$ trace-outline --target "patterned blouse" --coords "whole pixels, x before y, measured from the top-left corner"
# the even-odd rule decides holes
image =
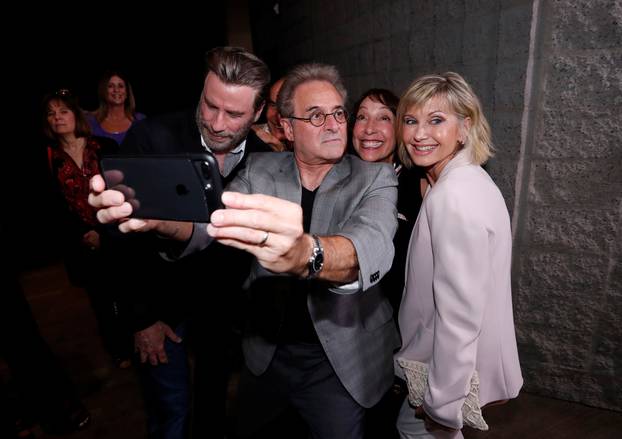
[[[84,150],[82,170],[80,169],[72,158],[60,147],[51,148],[51,160],[56,170],[56,177],[58,181],[60,189],[66,201],[70,211],[76,214],[85,223],[92,226],[97,225],[96,214],[96,209],[88,204],[89,186],[89,181],[94,175],[99,174],[98,152],[101,147],[97,141],[88,137]]]

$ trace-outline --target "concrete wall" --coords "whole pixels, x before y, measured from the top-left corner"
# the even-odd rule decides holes
[[[367,87],[388,87],[400,95],[416,75],[428,72],[454,70],[464,75],[480,97],[492,127],[497,153],[486,167],[503,192],[514,223],[514,297],[517,332],[526,390],[596,406],[622,410],[622,223],[622,119],[622,3],[618,0],[548,0],[424,0],[420,1],[340,0],[257,0],[250,3],[255,52],[269,62],[278,76],[298,62],[319,61],[337,64],[345,78],[353,102]]]
[[[288,68],[300,62],[319,61],[337,65],[345,79],[352,103],[369,87],[383,87],[391,89],[399,96],[417,75],[437,71],[454,70],[464,75],[478,93],[491,124],[498,153],[496,159],[490,162],[488,169],[494,175],[512,210],[514,203],[514,176],[520,148],[520,134],[525,76],[528,55],[532,4],[530,0],[501,1],[497,0],[462,1],[448,0],[440,1],[324,0],[250,1],[255,52],[269,62],[278,75],[285,73]],[[279,15],[274,13],[274,4],[279,4]]]
[[[535,29],[533,59],[533,80],[528,85],[532,97],[526,104],[526,133],[518,171],[517,189],[518,197],[515,234],[514,298],[522,364],[528,388],[552,396],[620,410],[622,406],[622,152],[621,138],[622,116],[622,2],[610,0],[568,1],[541,1]]]

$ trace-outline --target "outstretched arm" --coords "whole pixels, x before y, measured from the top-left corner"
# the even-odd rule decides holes
[[[224,192],[222,200],[227,209],[214,211],[207,229],[209,234],[223,244],[247,251],[254,255],[263,267],[276,273],[287,273],[303,277],[308,275],[308,261],[314,245],[312,236],[303,232],[302,210],[300,205],[274,197],[260,194],[245,194],[233,192]],[[350,240],[341,236],[323,236],[319,238],[324,250],[324,266],[317,278],[336,283],[347,283],[356,280],[358,275],[358,262],[354,246]]]

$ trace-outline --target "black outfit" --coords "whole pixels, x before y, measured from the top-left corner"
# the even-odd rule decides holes
[[[133,291],[133,310],[136,330],[142,330],[161,320],[174,329],[182,322],[189,322],[188,329],[194,350],[195,362],[194,385],[194,411],[193,436],[198,437],[211,437],[221,428],[225,413],[225,398],[226,386],[231,369],[240,362],[239,331],[244,321],[244,306],[242,302],[242,285],[249,272],[251,254],[214,242],[205,250],[173,262],[165,261],[158,254],[166,240],[159,239],[150,234],[133,234],[134,249],[140,253],[134,260],[141,261],[134,276]],[[129,130],[121,146],[122,154],[152,154],[205,153],[193,110],[144,119]],[[227,185],[244,165],[249,153],[270,150],[251,130],[247,136],[245,151],[241,160],[223,180],[223,187]],[[209,306],[198,306],[199,300],[208,302]],[[222,411],[215,412],[209,407],[222,407]]]
[[[394,311],[394,319],[397,324],[398,311],[401,300],[404,287],[406,261],[411,233],[419,212],[422,202],[422,197],[420,187],[420,179],[422,175],[421,171],[417,168],[408,169],[402,166],[398,175],[398,199],[397,203],[398,217],[398,228],[394,237],[393,242],[395,250],[395,254],[392,266],[390,270],[381,281],[381,286],[384,293],[388,296]]]
[[[281,278],[279,283],[270,282],[270,277],[252,283],[250,294],[253,301],[253,310],[262,307],[261,312],[254,312],[248,324],[262,336],[277,343],[278,347],[267,371],[258,377],[245,367],[241,375],[240,398],[247,404],[245,391],[252,389],[249,398],[251,405],[261,404],[262,410],[246,410],[247,418],[236,426],[236,432],[240,438],[262,439],[266,438],[277,439],[309,436],[310,425],[315,437],[336,437],[336,432],[330,430],[331,426],[318,422],[317,417],[309,414],[324,412],[345,421],[346,425],[360,425],[365,410],[355,402],[338,379],[319,340],[307,304],[309,294],[320,294],[314,281],[292,277]],[[303,214],[303,232],[309,233],[317,188],[311,191],[302,186],[301,203]],[[349,431],[353,438],[363,434],[359,431]],[[274,326],[270,328],[260,322],[269,320]],[[309,393],[315,393],[315,398],[309,398]],[[254,429],[256,425],[261,425],[258,431]],[[261,395],[261,401],[257,400],[257,395]]]
[[[118,287],[112,287],[100,273],[105,272],[113,265],[117,264],[123,252],[117,248],[117,241],[120,234],[115,226],[104,226],[97,222],[94,216],[95,209],[87,204],[88,178],[99,172],[98,160],[102,156],[116,153],[118,149],[116,142],[107,138],[92,136],[86,138],[85,157],[81,178],[77,178],[68,169],[77,169],[72,159],[66,154],[59,152],[59,145],[51,145],[48,150],[50,172],[52,183],[55,211],[51,218],[55,223],[54,228],[59,231],[58,238],[68,276],[72,284],[84,288],[88,295],[97,320],[99,331],[107,350],[117,362],[131,358],[133,351],[133,340],[126,318],[124,292]],[[83,235],[90,230],[95,230],[100,236],[100,249],[92,249],[82,242]]]
[[[308,280],[303,279],[291,278],[289,290],[286,291],[282,298],[284,305],[282,315],[278,317],[278,321],[282,322],[281,326],[278,331],[277,342],[283,344],[296,344],[300,343],[321,345],[319,339],[314,327],[308,307],[307,302],[308,295],[313,291]],[[303,185],[302,189],[301,204],[303,211],[303,232],[309,233],[311,221],[313,206],[317,189],[313,191],[309,191]],[[267,291],[260,291],[256,293],[259,300],[271,293]],[[264,315],[259,318],[265,318]]]
[[[397,203],[398,217],[398,228],[393,240],[395,252],[392,268],[381,281],[382,292],[387,295],[393,308],[395,322],[398,323],[398,313],[404,287],[406,262],[411,234],[423,200],[420,187],[420,180],[423,176],[423,171],[416,167],[411,169],[401,166],[398,176],[398,199]],[[367,414],[365,439],[397,439],[399,435],[396,427],[396,423],[400,408],[407,393],[406,384],[396,377],[396,382],[378,404],[370,409]]]

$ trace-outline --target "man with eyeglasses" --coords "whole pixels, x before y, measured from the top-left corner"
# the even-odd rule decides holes
[[[251,309],[250,323],[243,342],[246,366],[241,378],[238,405],[237,431],[242,436],[271,436],[265,427],[288,407],[293,407],[308,425],[314,438],[362,438],[365,409],[377,403],[393,381],[392,352],[399,342],[389,303],[377,287],[379,280],[389,270],[393,257],[392,237],[396,229],[396,178],[391,166],[365,162],[345,153],[347,141],[346,91],[338,72],[332,65],[306,64],[295,67],[286,77],[277,100],[286,137],[293,143],[293,153],[257,154],[249,158],[246,168],[232,181],[222,199],[227,208],[214,212],[207,233],[220,242],[252,253],[256,259],[248,280]]]

